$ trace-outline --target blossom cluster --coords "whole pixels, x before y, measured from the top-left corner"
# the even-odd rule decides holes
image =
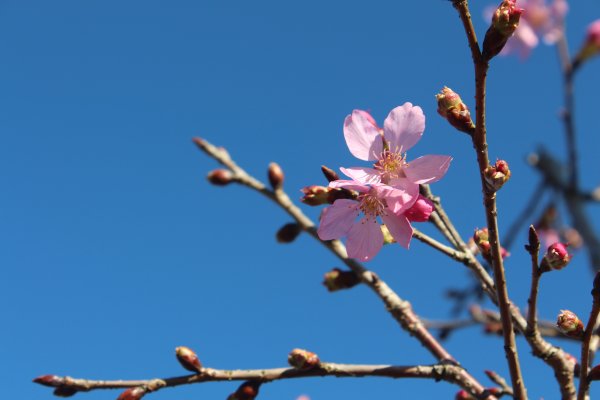
[[[425,129],[425,117],[421,108],[407,102],[401,106],[394,108],[385,119],[383,127],[379,127],[371,115],[364,110],[354,110],[344,121],[344,136],[350,152],[358,159],[372,162],[372,167],[339,168],[350,179],[338,179],[329,183],[329,188],[344,189],[355,194],[352,198],[341,198],[334,201],[332,205],[323,210],[318,233],[321,240],[331,240],[347,237],[347,249],[349,257],[365,261],[372,259],[380,250],[384,243],[384,232],[378,220],[379,218],[391,236],[400,245],[408,249],[413,233],[411,222],[426,222],[433,211],[433,204],[419,193],[419,185],[432,183],[441,179],[446,173],[452,158],[444,155],[425,155],[409,162],[406,154],[421,138]]]

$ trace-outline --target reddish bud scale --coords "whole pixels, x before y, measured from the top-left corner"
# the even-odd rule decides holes
[[[323,283],[327,290],[331,292],[351,288],[355,286],[360,283],[360,278],[352,271],[344,271],[338,268],[334,268],[334,269],[326,273],[325,274]]]
[[[302,231],[302,229],[300,225],[296,223],[288,223],[283,226],[277,231],[276,236],[277,242],[282,243],[290,243],[294,241]]]
[[[455,128],[460,131],[470,134],[474,133],[475,125],[473,122],[468,108],[459,95],[446,86],[435,96],[438,103],[438,113],[450,123]]]
[[[484,39],[482,55],[484,59],[488,61],[498,54],[502,50],[509,39],[517,28],[519,23],[520,17],[524,10],[516,7],[516,0],[504,0],[496,10],[493,15],[491,24],[487,31]]]
[[[293,367],[300,370],[307,370],[317,368],[320,364],[320,360],[316,354],[306,350],[300,349],[294,349],[289,353],[288,358],[288,363]]]
[[[559,270],[565,267],[569,263],[571,259],[571,255],[568,253],[567,248],[568,245],[563,243],[555,243],[548,247],[548,248],[541,263],[541,267],[543,271],[554,270]]]
[[[227,185],[233,181],[233,174],[229,171],[225,169],[217,169],[208,173],[207,180],[214,185],[223,186]]]
[[[277,163],[273,162],[269,164],[268,171],[268,178],[272,188],[276,190],[280,189],[283,185],[284,179],[284,175],[283,171]]]
[[[588,373],[588,377],[587,375],[588,381],[595,381],[600,380],[600,365],[595,365]]]
[[[339,175],[333,170],[324,165],[321,166],[321,171],[322,171],[326,179],[330,182],[334,181],[339,180]]]
[[[252,381],[248,381],[240,385],[236,391],[229,396],[228,396],[227,400],[253,400],[259,395],[260,382]]]
[[[146,393],[146,392],[145,388],[141,387],[134,387],[128,389],[121,393],[117,399],[118,400],[138,400],[142,398]]]
[[[480,251],[483,257],[489,262],[491,262],[491,245],[489,241],[489,235],[488,228],[483,228],[481,229],[477,229],[474,234],[473,239],[474,242]],[[502,259],[503,259],[511,255],[505,248],[501,247],[500,250],[500,255]]]
[[[77,389],[70,387],[62,386],[64,387],[58,387],[54,390],[53,394],[58,397],[70,397],[75,395],[78,391]]]
[[[502,160],[497,160],[494,166],[488,166],[484,171],[484,177],[487,185],[490,190],[495,191],[499,190],[509,179],[511,174],[510,170],[506,161]]]
[[[176,356],[180,364],[187,370],[194,372],[200,372],[202,369],[202,365],[199,360],[195,352],[189,348],[184,346],[176,347]]]
[[[461,390],[457,392],[455,396],[455,400],[476,400],[476,398],[471,395],[466,391],[465,390]]]
[[[64,379],[58,376],[54,375],[42,375],[44,376],[40,376],[33,379],[33,382],[45,386],[53,387],[57,387],[61,386],[64,382]]]
[[[589,25],[587,30],[585,42],[576,57],[573,64],[575,69],[582,62],[600,53],[600,20],[596,20]]]
[[[581,338],[583,334],[584,330],[584,326],[582,321],[578,318],[576,314],[568,310],[561,310],[561,312],[558,316],[556,324],[560,331],[566,335],[572,337],[577,338]]]
[[[300,189],[304,194],[300,201],[310,206],[315,206],[327,204],[332,204],[339,199],[354,199],[357,197],[355,192],[344,189],[332,188],[317,185],[313,185]]]

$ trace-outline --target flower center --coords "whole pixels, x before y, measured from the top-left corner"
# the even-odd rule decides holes
[[[406,176],[402,168],[406,165],[406,155],[396,151],[385,150],[379,155],[377,163],[374,164],[374,168],[380,172],[382,181],[384,183],[388,183],[390,179],[407,177]]]
[[[359,195],[358,199],[359,203],[359,209],[364,213],[367,218],[375,218],[380,215],[384,215],[384,210],[386,206],[383,200],[379,199],[375,194],[369,192]]]

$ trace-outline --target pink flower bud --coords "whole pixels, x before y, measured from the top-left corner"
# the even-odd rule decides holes
[[[585,41],[579,53],[575,58],[574,63],[574,67],[578,65],[582,62],[600,53],[600,20],[596,20],[588,26],[586,37]]]
[[[32,381],[41,385],[52,387],[57,387],[61,386],[64,382],[64,379],[58,376],[54,375],[45,375],[37,377]]]
[[[320,360],[316,354],[306,350],[300,349],[294,349],[289,353],[288,358],[288,363],[293,367],[300,370],[307,370],[317,368],[320,364]]]
[[[330,292],[351,288],[355,286],[360,283],[360,278],[352,271],[344,271],[335,267],[334,269],[326,273],[325,272],[323,284]]]
[[[556,324],[560,331],[566,335],[571,337],[578,338],[582,337],[584,330],[584,326],[582,321],[578,318],[576,314],[568,310],[561,310],[561,312],[558,316]]]
[[[515,31],[518,26],[521,15],[524,10],[516,7],[516,0],[504,0],[496,10],[493,15],[491,24],[487,31],[484,39],[482,55],[484,59],[488,61],[498,54]]]
[[[339,180],[339,175],[333,170],[329,168],[322,164],[321,169],[328,182],[333,182],[331,181]]]
[[[438,104],[438,113],[449,122],[452,126],[458,130],[469,134],[473,133],[475,126],[470,115],[468,108],[459,95],[447,87],[444,87],[436,97]]]
[[[179,362],[186,370],[197,373],[202,370],[202,365],[199,360],[195,352],[189,348],[184,346],[176,347],[176,357]]]
[[[233,181],[233,174],[229,170],[223,169],[217,169],[208,173],[207,180],[214,185],[223,186],[227,185]]]
[[[414,204],[404,213],[405,217],[414,222],[424,222],[428,221],[430,216],[434,209],[434,204],[430,200],[419,194],[418,198]]]
[[[283,185],[284,179],[284,174],[280,166],[277,163],[273,162],[269,164],[268,171],[268,178],[272,188],[276,190],[280,189]]]
[[[571,255],[568,253],[567,248],[568,245],[563,243],[558,242],[549,246],[542,260],[541,265],[542,270],[548,271],[553,269],[555,270],[559,270],[565,267],[569,263],[571,259]]]
[[[475,230],[473,237],[474,242],[484,258],[489,259],[490,257],[491,246],[489,242],[489,233],[487,228],[484,228]]]
[[[283,226],[277,231],[276,236],[277,242],[282,243],[290,243],[294,241],[302,231],[302,227],[296,223],[288,223]]]
[[[494,166],[489,166],[485,169],[484,174],[485,180],[487,185],[490,190],[497,191],[509,180],[511,173],[507,162],[503,160],[497,160]]]
[[[127,389],[125,391],[121,393],[117,399],[118,400],[140,400],[146,393],[146,389],[142,387],[135,387]]]

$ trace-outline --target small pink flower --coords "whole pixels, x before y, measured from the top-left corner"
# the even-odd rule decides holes
[[[338,180],[330,183],[330,187],[343,187],[347,189],[357,191],[359,194],[356,200],[346,199],[336,200],[333,205],[324,209],[317,233],[321,240],[332,240],[347,236],[346,244],[349,257],[365,261],[372,259],[380,250],[383,245],[384,237],[376,217],[381,219],[388,229],[393,238],[403,247],[408,248],[412,236],[413,230],[408,219],[403,213],[409,209],[415,202],[418,196],[418,186],[407,185],[403,188],[393,187],[379,183],[369,185],[356,181],[346,180]],[[406,179],[400,179],[398,185],[406,184]],[[357,217],[361,214],[365,215],[357,222]]]
[[[550,4],[546,4],[546,0],[520,0],[518,3],[519,7],[523,8],[524,12],[521,16],[519,24],[513,35],[508,41],[501,53],[502,55],[513,54],[518,54],[522,59],[528,57],[532,49],[538,46],[540,36],[546,44],[550,45],[555,43],[560,39],[564,32],[564,18],[568,10],[568,5],[566,0],[555,0]],[[492,9],[487,12],[491,15]]]
[[[406,152],[410,149],[420,140],[425,128],[425,117],[421,108],[408,103],[393,109],[385,120],[383,129],[377,126],[373,118],[368,112],[360,110],[354,110],[352,114],[347,116],[344,123],[344,136],[350,152],[356,157],[362,160],[374,162],[373,168],[341,168],[342,172],[354,180],[367,184],[382,183],[396,186],[397,180],[405,180],[404,184],[408,183],[414,185],[433,183],[441,179],[446,173],[452,158],[448,156],[438,155],[428,155],[417,158],[409,163],[406,158]]]
[[[417,199],[413,205],[403,214],[412,222],[424,222],[428,221],[430,216],[434,209],[433,203],[428,199],[419,194]]]

